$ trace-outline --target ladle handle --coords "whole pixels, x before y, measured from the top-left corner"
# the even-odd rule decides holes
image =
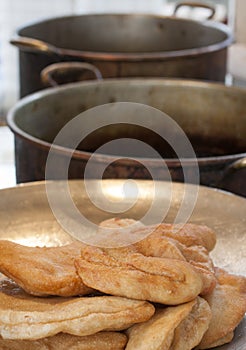
[[[86,70],[92,72],[97,80],[102,80],[102,75],[99,69],[93,65],[89,63],[83,62],[58,62],[60,63],[55,63],[48,66],[44,68],[41,72],[41,80],[45,86],[56,86],[68,83],[79,81],[88,80],[82,77]]]
[[[240,195],[242,195],[246,197],[246,157],[244,157],[234,162],[227,167],[221,180],[218,182],[217,187],[227,190],[231,191]],[[236,178],[239,174],[241,171],[242,175],[240,178],[240,181]]]
[[[182,1],[178,3],[175,6],[173,14],[176,15],[178,10],[182,7],[194,7],[192,8],[198,7],[208,9],[212,12],[211,13],[207,18],[208,19],[212,19],[214,16],[216,12],[215,7],[213,5],[202,3],[190,1]]]
[[[60,49],[56,47],[41,40],[25,37],[17,36],[13,38],[10,41],[11,44],[18,47],[19,49],[32,52],[40,53],[44,53],[49,55],[53,55],[55,54],[60,56],[62,53]]]

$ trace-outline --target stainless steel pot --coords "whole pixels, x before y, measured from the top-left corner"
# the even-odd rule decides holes
[[[226,188],[234,192],[246,196],[245,179],[245,173],[243,157],[246,157],[246,90],[233,87],[227,87],[222,84],[201,82],[197,81],[156,79],[127,79],[109,80],[98,82],[88,82],[69,84],[62,87],[52,88],[27,97],[21,100],[8,115],[8,124],[15,135],[15,149],[17,182],[24,182],[44,179],[46,161],[52,142],[57,134],[66,123],[81,112],[98,105],[120,101],[137,102],[147,104],[165,112],[177,122],[189,137],[197,153],[201,184],[224,188],[223,179],[226,178]],[[103,130],[94,133],[73,153],[69,171],[69,178],[83,178],[85,167],[94,150],[102,144],[115,138],[124,137],[136,138],[157,147],[158,151],[165,156],[165,146],[158,141],[153,135],[138,128],[132,129],[126,124]],[[104,178],[134,178],[143,179],[150,178],[150,175],[139,159],[139,164],[128,159],[120,159],[107,167],[104,174]],[[183,176],[181,165],[179,160],[168,155],[165,160],[174,181],[183,181]],[[54,145],[57,156],[55,177],[59,174],[59,170],[71,155],[71,149]],[[95,162],[92,171],[87,175],[92,178],[98,178],[98,164],[105,164],[114,159],[113,155],[105,154],[98,154],[94,158]],[[148,159],[149,164],[154,168],[159,179],[164,180],[169,176],[160,159]],[[183,158],[183,162],[192,175],[196,163],[191,159]],[[117,114],[114,122],[117,124]]]
[[[50,64],[62,61],[85,61],[93,64],[101,71],[103,78],[124,77],[172,77],[189,78],[220,81],[224,81],[226,72],[227,48],[232,43],[232,37],[227,26],[217,22],[207,21],[203,22],[172,17],[161,17],[153,15],[133,14],[96,14],[92,15],[73,16],[48,19],[19,29],[15,38],[11,39],[11,43],[19,47],[20,59],[20,93],[22,97],[32,92],[39,90],[44,87],[40,79],[40,71]]]

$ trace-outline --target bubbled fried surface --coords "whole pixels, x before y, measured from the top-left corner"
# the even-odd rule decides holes
[[[56,297],[44,298],[32,296],[27,294],[13,282],[9,280],[2,280],[0,286],[0,335],[6,339],[27,339],[34,340],[52,336],[61,332],[67,333],[79,336],[87,336],[105,330],[121,330],[127,328],[134,323],[141,322],[148,320],[154,314],[154,307],[146,301],[140,301],[111,296],[79,297],[72,297],[68,298]]]
[[[127,338],[124,334],[117,332],[100,332],[95,334],[81,337],[63,333],[60,333],[54,336],[49,337],[33,341],[34,340],[14,340],[4,339],[0,337],[0,349],[3,350],[123,350],[127,342]]]
[[[85,295],[91,292],[91,288],[86,287],[79,277],[74,266],[74,259],[80,255],[80,250],[84,245],[78,241],[65,246],[57,247],[28,247],[10,241],[0,240],[0,272],[13,280],[24,289],[27,293],[39,296],[52,295],[67,297],[77,295]]]

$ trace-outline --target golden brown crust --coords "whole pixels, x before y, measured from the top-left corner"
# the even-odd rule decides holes
[[[192,224],[178,225],[163,224],[151,226],[145,226],[132,219],[120,219],[114,218],[101,223],[98,233],[103,233],[99,239],[103,238],[104,230],[112,229],[111,234],[123,235],[119,228],[123,228],[127,238],[131,236],[142,238],[135,243],[121,248],[97,248],[77,242],[62,247],[44,248],[32,248],[5,241],[0,241],[0,271],[12,278],[29,293],[41,296],[54,295],[64,296],[47,298],[35,297],[28,294],[11,281],[6,279],[0,283],[0,335],[8,339],[0,338],[0,348],[4,350],[36,350],[56,350],[59,343],[59,349],[113,350],[124,349],[127,341],[125,335],[116,332],[130,327],[127,333],[130,338],[126,350],[160,349],[177,350],[204,349],[222,345],[232,340],[235,328],[243,317],[246,310],[246,278],[229,274],[220,268],[215,269],[208,252],[213,249],[216,240],[213,231],[206,227]],[[88,293],[91,291],[100,295],[88,297],[63,297],[80,294]],[[146,300],[173,306],[160,306],[154,315],[154,306],[150,304]],[[97,290],[112,295],[102,296]]]
[[[191,301],[191,302],[173,307],[169,307],[162,309],[158,309],[154,315],[149,321],[145,322],[140,325],[135,325],[130,328],[127,332],[129,339],[125,350],[134,350],[165,349],[169,350],[173,340],[174,334],[175,329],[180,323],[190,312],[196,301]]]
[[[246,309],[246,278],[242,276],[236,276],[228,273],[221,269],[216,269],[217,284],[213,292],[204,297],[209,304],[212,312],[212,318],[208,329],[197,349],[204,349],[209,348],[218,343],[221,345],[231,340],[232,333],[244,316]]]
[[[146,256],[175,259],[181,260],[189,262],[200,275],[203,281],[203,288],[200,295],[204,295],[212,291],[216,284],[216,280],[213,263],[211,259],[207,248],[212,249],[215,243],[216,239],[214,232],[205,226],[186,224],[182,226],[178,225],[163,224],[155,226],[146,226],[142,225],[138,222],[131,219],[119,219],[115,218],[102,222],[100,227],[110,227],[114,229],[118,227],[129,227],[130,234],[132,234],[132,230],[129,225],[137,224],[137,229],[133,232],[141,231],[140,236],[147,236],[132,245],[134,246],[128,246],[129,252],[134,247],[136,251]],[[144,235],[144,230],[146,231]]]
[[[123,350],[127,342],[127,338],[124,334],[117,332],[100,332],[95,334],[87,336],[82,337],[61,333],[54,336],[45,338],[38,340],[14,340],[4,339],[0,337],[0,349],[3,350]]]
[[[132,227],[135,227],[135,231],[139,231],[140,232],[138,236],[144,239],[150,236],[157,238],[170,238],[175,240],[183,244],[188,247],[194,245],[202,246],[209,251],[213,250],[216,243],[216,235],[214,231],[205,225],[201,225],[188,223],[184,224],[170,224],[164,223],[156,225],[144,226],[141,222],[131,219],[127,219],[111,218],[113,219],[106,220],[100,223],[99,227],[104,228],[109,228],[126,227],[132,225]]]
[[[168,224],[164,223],[157,226],[155,232],[161,236],[163,236],[174,239],[188,247],[194,245],[199,245],[205,247],[209,252],[213,249],[216,243],[216,236],[213,230],[208,227],[204,225],[200,225],[188,223],[184,224]]]
[[[121,219],[123,218],[119,218],[115,217],[117,218],[112,218],[102,221],[99,225],[99,230],[105,228],[111,228],[128,227],[134,224],[134,228],[137,227],[143,227],[144,225],[139,221],[129,218]]]
[[[209,255],[207,249],[202,246],[196,246],[198,245],[187,247],[183,244],[179,244],[178,246],[184,257],[185,257],[186,261],[190,263],[200,275],[203,281],[203,289],[200,295],[205,295],[211,293],[215,287],[216,283],[216,279],[214,266],[212,260]]]
[[[85,286],[76,272],[74,265],[74,261],[75,257],[80,255],[80,250],[83,245],[79,241],[65,246],[59,247],[41,247],[27,247],[13,242],[1,240],[0,243],[0,272],[13,280],[27,292],[31,294],[39,296],[52,295],[65,296],[84,295],[92,292],[92,289]]]
[[[62,332],[80,336],[90,335],[105,330],[121,330],[127,328],[134,323],[143,322],[149,319],[154,314],[154,306],[145,301],[140,301],[111,296],[62,298],[58,297],[42,298],[28,295],[13,282],[8,280],[3,280],[0,285],[0,334],[3,338],[10,339],[26,339],[35,340],[54,335]]]
[[[218,347],[220,346],[231,342],[234,336],[234,332],[231,332],[229,333],[225,336],[219,339],[215,342],[210,344],[206,349],[208,349]]]
[[[74,261],[78,272],[81,278],[86,285],[105,293],[122,296],[135,299],[152,301],[170,305],[174,305],[192,300],[201,292],[203,286],[202,281],[198,273],[196,273],[192,266],[186,262],[178,260],[152,257],[146,257],[139,253],[119,249],[109,250],[104,250],[93,247],[86,247],[81,250],[81,258]]]
[[[199,344],[204,334],[208,329],[212,314],[209,306],[207,302],[203,298],[197,297],[196,302],[193,307],[189,314],[182,320],[175,330],[173,340],[171,345],[170,350],[192,350],[195,346]]]
[[[133,245],[142,255],[148,256],[161,257],[165,258],[176,259],[189,262],[199,274],[203,281],[203,288],[201,294],[204,295],[212,291],[216,284],[216,280],[214,268],[212,260],[207,249],[201,245],[195,245],[187,246],[181,243],[177,240],[172,238],[167,238],[164,236],[158,234],[160,233],[155,231],[146,238],[139,242]]]
[[[0,271],[10,278],[17,282],[21,287],[31,294],[39,296],[52,295],[65,296],[84,295],[89,293],[93,290],[85,285],[77,273],[74,265],[74,261],[80,254],[80,249],[86,246],[80,242],[75,242],[66,246],[60,247],[41,248],[37,247],[27,247],[8,241],[0,241],[0,249],[2,253],[0,256]],[[132,219],[120,219],[114,218],[101,223],[100,228],[114,227],[129,227],[129,225],[135,225],[134,230],[130,230],[130,235],[140,232],[140,237],[146,234],[146,230],[151,232],[146,238],[124,249],[130,252],[134,250],[148,257],[156,257],[175,259],[190,262],[194,268],[200,275],[203,281],[203,288],[202,293],[205,294],[211,291],[215,284],[214,274],[211,269],[209,270],[207,262],[200,259],[201,254],[197,254],[194,259],[194,252],[191,259],[187,253],[190,248],[200,250],[202,246],[190,247],[189,244],[199,243],[207,245],[211,240],[212,234],[208,235],[208,243],[204,238],[204,232],[209,230],[199,226],[188,224],[183,227],[177,232],[177,226],[165,224],[152,227],[145,227],[140,223]],[[179,242],[179,240],[183,241],[186,245]]]
[[[154,349],[177,350],[190,350],[199,343],[204,333],[207,329],[211,318],[211,313],[207,302],[203,299],[199,297],[188,303],[172,307],[167,307],[163,309],[158,309],[155,314],[150,320],[141,324],[132,326],[127,332],[129,339],[125,350],[145,350]]]
[[[168,238],[164,237],[160,237],[153,234],[140,241],[134,244],[135,249],[138,251],[142,254],[146,256],[148,256],[164,258],[176,259],[184,261],[186,260],[176,243],[172,240]]]

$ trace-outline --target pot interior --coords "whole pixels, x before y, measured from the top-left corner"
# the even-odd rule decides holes
[[[198,48],[205,47],[223,42],[227,39],[229,34],[225,32],[219,24],[213,25],[209,22],[205,23],[183,19],[134,14],[128,15],[96,14],[98,15],[88,15],[56,18],[40,22],[20,29],[18,33],[21,36],[25,36],[41,40],[60,48],[72,49],[81,51],[123,53],[144,53],[172,51]]]
[[[184,131],[193,145],[197,158],[237,154],[246,152],[246,90],[210,83],[173,80],[164,80],[122,79],[120,80],[110,80],[99,83],[91,82],[67,85],[61,88],[49,89],[41,93],[37,94],[35,98],[29,97],[16,108],[12,116],[14,121],[10,125],[15,132],[23,133],[22,137],[35,139],[36,146],[40,146],[43,141],[52,143],[58,133],[69,121],[82,112],[99,105],[117,102],[137,102],[154,107],[168,114]],[[77,148],[82,152],[93,152],[99,147],[110,141],[121,138],[134,138],[140,140],[154,148],[163,158],[176,158],[177,156],[172,147],[148,127],[142,127],[137,125],[122,124],[115,114],[112,125],[100,128],[91,121],[95,131],[82,139]],[[119,142],[118,147],[112,149],[110,154],[126,156],[146,157],[146,152],[142,153],[141,148],[132,149],[130,145],[122,147]],[[83,117],[79,120],[81,131],[86,126]],[[161,121],[157,128],[161,132],[165,125]],[[174,132],[174,144],[179,141]],[[151,126],[151,114],[149,120]],[[131,121],[134,124],[134,116]]]
[[[134,126],[130,124],[115,124],[117,125],[103,127],[95,131],[88,136],[78,145],[77,149],[82,151],[103,153],[105,153],[98,148],[111,141],[122,139],[122,142],[114,143],[107,153],[111,155],[138,157],[142,158],[143,157],[151,158],[151,150],[148,154],[148,151],[141,148],[141,143],[138,148],[136,143],[134,148],[124,140],[125,138],[136,139],[141,141],[150,146],[158,152],[162,158],[167,159],[174,158],[178,158],[177,154],[170,144],[166,141],[158,134],[146,128],[139,126]],[[246,147],[239,142],[236,138],[226,139],[222,136],[220,138],[216,138],[211,135],[206,137],[203,135],[202,130],[197,134],[187,134],[195,153],[198,158],[205,157],[222,156],[241,153],[246,151]],[[178,142],[178,138],[174,140],[174,144]]]

